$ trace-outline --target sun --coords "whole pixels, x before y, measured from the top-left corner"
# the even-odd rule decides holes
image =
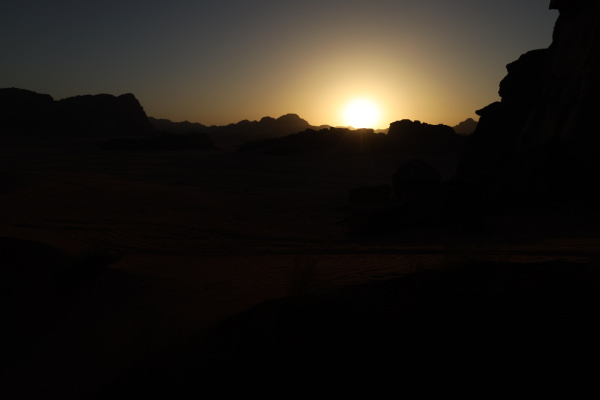
[[[380,111],[378,106],[373,101],[363,98],[350,101],[344,108],[343,117],[346,124],[358,129],[361,128],[374,128],[379,121],[380,117]]]

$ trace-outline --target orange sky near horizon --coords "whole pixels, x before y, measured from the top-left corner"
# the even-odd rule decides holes
[[[379,106],[380,117],[377,128],[387,128],[391,122],[405,118],[435,124],[455,125],[469,117],[477,119],[475,111],[498,99],[498,84],[506,73],[505,66],[527,51],[549,46],[557,11],[548,10],[548,0],[509,0],[502,2],[491,0],[409,0],[403,1],[377,0],[287,1],[262,0],[252,3],[235,0],[208,3],[183,1],[163,2],[157,0],[121,2],[110,0],[101,3],[74,1],[55,3],[33,0],[26,2],[8,2],[0,6],[0,46],[3,50],[3,62],[0,66],[0,87],[17,87],[51,95],[56,99],[83,94],[135,94],[149,116],[212,125],[224,125],[245,119],[252,120],[295,113],[313,125],[345,126],[344,111],[351,100],[366,97]]]

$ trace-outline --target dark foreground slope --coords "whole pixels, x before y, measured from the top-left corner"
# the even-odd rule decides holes
[[[349,236],[345,210],[348,188],[389,179],[392,160],[353,158],[344,163],[330,157],[267,157],[251,153],[217,152],[158,152],[124,155],[91,148],[1,147],[0,152],[5,171],[0,188],[0,230],[4,245],[0,248],[5,329],[3,390],[27,398],[161,397],[174,397],[178,391],[210,395],[213,390],[297,392],[304,389],[321,390],[320,382],[338,391],[353,390],[356,384],[374,390],[385,387],[405,392],[422,383],[419,388],[449,390],[440,380],[449,375],[464,389],[484,373],[504,388],[517,375],[495,364],[499,346],[513,347],[514,365],[521,366],[520,348],[529,358],[530,326],[536,340],[550,339],[552,355],[567,353],[570,370],[588,345],[595,328],[585,325],[594,318],[595,270],[585,261],[599,252],[597,220],[586,219],[584,229],[578,217],[559,219],[490,219],[487,231],[467,235],[451,226],[434,229],[408,229],[391,236],[358,240]],[[528,265],[533,262],[559,259],[565,263]],[[426,272],[429,268],[451,268],[457,264],[464,269]],[[561,375],[566,369],[549,363]],[[547,334],[534,326],[549,326]]]
[[[361,391],[383,396],[393,391],[406,395],[457,394],[473,396],[490,393],[534,392],[540,394],[564,388],[573,394],[592,383],[595,369],[585,361],[595,359],[600,353],[596,338],[600,330],[593,317],[600,302],[599,265],[558,262],[521,264],[495,263],[464,264],[447,269],[416,272],[402,278],[348,288],[325,296],[308,298],[283,298],[265,303],[233,317],[212,330],[208,337],[194,341],[176,356],[170,355],[145,365],[130,375],[121,377],[101,392],[105,398],[121,395],[167,396],[191,393],[199,395],[206,391],[227,394],[261,393],[270,395],[324,393],[348,395]],[[582,387],[572,388],[573,382],[579,382]]]

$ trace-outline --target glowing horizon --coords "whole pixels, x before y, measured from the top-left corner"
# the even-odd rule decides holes
[[[102,3],[76,2],[56,4],[41,0],[7,3],[0,14],[0,46],[3,50],[3,62],[0,66],[0,87],[16,87],[48,94],[57,99],[79,95],[106,93],[117,95],[133,92],[148,116],[211,125],[221,125],[294,113],[314,125],[347,126],[341,109],[358,94],[364,94],[378,105],[380,117],[374,129],[383,129],[396,120],[407,119],[453,126],[470,117],[477,118],[475,111],[498,99],[498,84],[506,74],[505,66],[527,51],[550,46],[557,11],[548,10],[547,0],[508,0],[503,2],[464,0],[449,3],[436,0],[383,1],[278,2],[271,0],[255,3],[237,1],[173,3],[106,0]]]
[[[377,129],[377,125],[380,121],[380,110],[377,104],[368,98],[360,97],[362,98],[356,98],[349,102],[344,108],[343,113],[343,117],[345,124],[357,129],[366,128]]]

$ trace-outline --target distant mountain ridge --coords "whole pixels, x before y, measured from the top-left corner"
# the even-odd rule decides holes
[[[148,117],[148,120],[152,126],[159,130],[164,131],[168,131],[174,133],[182,134],[197,133],[206,133],[208,127],[200,123],[195,123],[187,121],[179,122],[174,122],[168,119],[161,119],[150,117]]]
[[[116,139],[106,148],[115,149],[125,149],[184,148],[189,144],[190,148],[210,148],[216,146],[220,148],[238,147],[251,142],[255,143],[249,147],[256,146],[256,142],[285,137],[304,132],[326,132],[339,136],[343,132],[351,132],[377,134],[387,134],[389,130],[392,137],[400,124],[408,132],[423,132],[422,137],[414,138],[416,144],[432,138],[428,132],[439,131],[454,136],[453,128],[443,129],[441,125],[436,126],[405,120],[392,123],[389,129],[367,130],[348,127],[333,127],[329,125],[314,126],[296,114],[291,113],[275,118],[267,116],[257,121],[244,120],[223,126],[209,126],[188,121],[176,122],[147,116],[139,102],[133,94],[129,93],[118,96],[106,94],[76,96],[54,101],[52,96],[18,88],[0,88],[0,134],[22,136],[45,136],[85,138],[91,137]],[[160,140],[132,141],[122,142],[120,138],[140,136],[154,137],[162,133]],[[410,133],[400,135],[407,146]],[[206,136],[212,144],[199,137]],[[199,138],[188,138],[191,134]]]
[[[234,124],[230,124],[223,127],[218,127],[214,126],[209,129],[219,131],[223,134],[250,133],[254,135],[266,135],[271,136],[275,135],[279,136],[297,132],[310,128],[311,126],[307,121],[301,118],[296,114],[286,114],[276,119],[268,116],[264,117],[259,121],[254,121],[244,120]]]
[[[467,119],[461,122],[457,125],[453,127],[454,131],[458,134],[466,135],[470,135],[471,134],[476,130],[478,122],[471,118],[467,118]]]
[[[216,143],[221,146],[237,146],[250,141],[281,137],[311,129],[318,129],[329,128],[329,126],[313,126],[296,114],[289,113],[277,118],[266,116],[257,121],[244,120],[223,126],[206,126],[200,123],[192,123],[187,121],[181,122],[173,122],[167,119],[160,119],[149,117],[149,121],[155,128],[181,134],[190,133],[203,133],[207,135]]]
[[[300,154],[326,154],[331,155],[338,154],[342,155],[361,154],[381,154],[392,153],[397,155],[430,156],[451,156],[461,154],[464,142],[464,135],[459,135],[454,132],[453,128],[445,125],[433,125],[406,119],[391,123],[388,134],[370,129],[335,128],[311,129],[281,137],[250,141],[241,146],[239,150],[281,155]]]

